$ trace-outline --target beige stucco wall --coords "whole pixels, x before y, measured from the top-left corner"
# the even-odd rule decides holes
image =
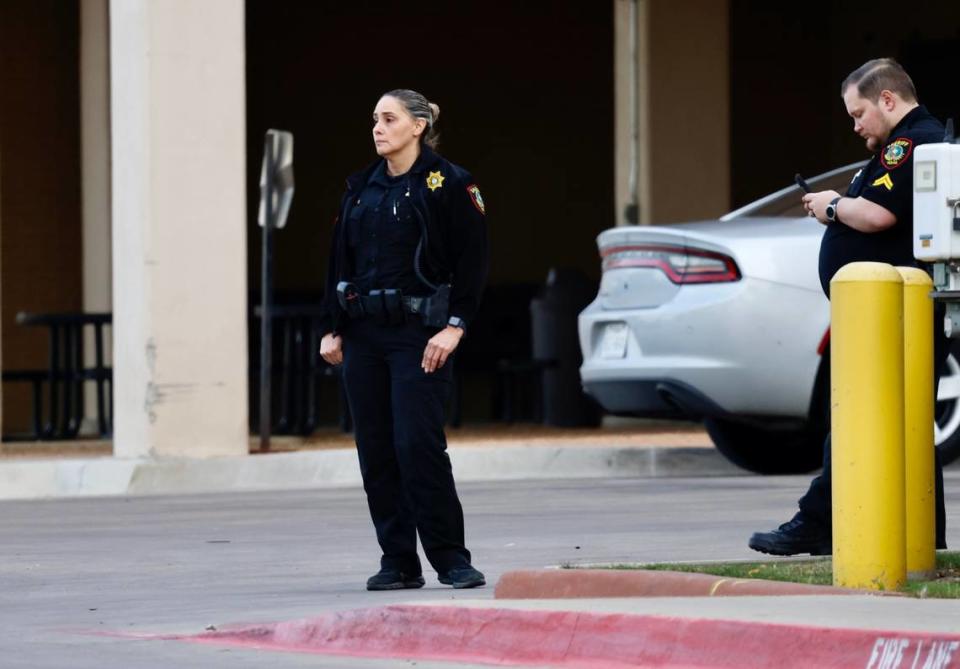
[[[0,435],[2,435],[3,421],[3,415],[2,411],[3,403],[2,401],[3,397],[2,383],[0,383]],[[2,147],[0,145],[0,183],[2,183],[3,166]],[[0,231],[2,231],[3,209],[1,201],[0,204]],[[0,342],[2,342],[2,318],[0,318]],[[2,369],[2,346],[0,346],[0,369]],[[2,248],[2,237],[0,237],[0,248]],[[0,266],[0,277],[2,277],[2,266]],[[0,198],[2,198],[2,188],[0,188]],[[0,313],[2,313],[2,303],[0,303]],[[0,253],[0,262],[2,262],[2,253]],[[0,291],[0,298],[2,298],[2,291]]]
[[[730,170],[729,13],[727,0],[615,0],[615,144],[617,216],[615,224],[625,224],[624,207],[631,202],[631,168],[634,172],[641,224],[666,223],[717,216],[730,208]]]
[[[110,7],[112,119],[115,418],[114,453],[118,456],[177,456],[200,457],[244,454],[248,449],[246,323],[244,9],[243,0],[112,0]]]

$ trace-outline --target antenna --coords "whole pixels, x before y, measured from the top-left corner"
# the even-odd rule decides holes
[[[954,121],[952,117],[946,120],[945,129],[944,142],[951,144],[957,143],[956,138],[954,132]]]

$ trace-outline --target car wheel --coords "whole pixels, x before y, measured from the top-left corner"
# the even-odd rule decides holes
[[[718,451],[734,464],[749,471],[762,474],[797,474],[810,472],[822,466],[823,443],[826,436],[826,430],[809,427],[794,429],[765,428],[716,418],[707,418],[704,422],[707,431]]]
[[[960,345],[956,345],[948,357],[939,382],[935,412],[935,442],[940,453],[942,462],[944,466],[960,457],[960,359]]]

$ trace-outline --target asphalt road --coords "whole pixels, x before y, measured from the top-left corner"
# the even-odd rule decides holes
[[[493,584],[505,570],[565,563],[697,560],[753,557],[745,542],[751,531],[772,528],[792,515],[796,499],[806,486],[807,477],[747,477],[624,479],[507,482],[460,485],[470,547],[490,586],[460,593],[438,584],[430,571],[424,590],[369,594],[363,587],[366,577],[377,569],[379,556],[361,490],[355,488],[289,492],[0,503],[0,665],[6,668],[207,667],[399,667],[414,663],[257,652],[120,636],[201,632],[206,626],[245,622],[268,622],[314,615],[322,611],[372,606],[401,601],[493,597]],[[948,515],[957,519],[948,530],[948,543],[960,547],[960,472],[953,470],[947,476]],[[420,669],[453,665],[418,662]]]

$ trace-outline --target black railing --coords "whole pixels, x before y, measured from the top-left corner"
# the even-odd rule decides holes
[[[85,416],[84,387],[87,382],[95,384],[97,430],[98,436],[107,437],[112,433],[112,370],[106,363],[103,330],[113,322],[110,313],[58,313],[36,314],[20,312],[15,318],[18,325],[47,328],[48,362],[46,369],[5,369],[2,373],[2,380],[7,383],[30,383],[32,387],[32,434],[20,435],[4,435],[5,439],[25,438],[40,439],[72,439],[79,434]],[[85,328],[93,328],[95,361],[92,367],[85,366],[83,353]]]
[[[448,425],[459,428],[463,419],[464,377],[487,377],[482,384],[490,390],[489,418],[501,421],[540,420],[542,415],[540,379],[545,363],[530,357],[530,318],[529,301],[536,288],[512,286],[509,292],[497,293],[470,327],[454,359],[454,384],[448,412]],[[319,426],[335,421],[344,432],[352,430],[351,416],[340,379],[340,368],[327,365],[320,356],[320,308],[314,303],[281,305],[272,307],[271,388],[272,435],[290,434],[309,435]],[[260,406],[259,338],[261,309],[254,306],[249,330],[251,430],[258,431],[256,408]]]
[[[454,386],[448,416],[451,427],[462,424],[465,378],[473,390],[471,420],[528,421],[562,424],[555,414],[578,423],[591,424],[573,410],[582,400],[576,370],[576,315],[582,304],[564,306],[551,297],[550,290],[534,284],[516,284],[490,287],[479,313],[470,325],[454,359]],[[2,376],[4,383],[29,383],[32,387],[32,434],[4,436],[8,438],[65,439],[77,437],[84,419],[84,384],[95,383],[97,433],[105,438],[112,433],[112,370],[106,363],[104,329],[113,322],[110,313],[20,314],[16,317],[19,325],[46,328],[48,340],[48,365],[46,369],[5,369]],[[271,434],[308,436],[323,425],[337,425],[345,432],[353,429],[351,417],[342,387],[339,368],[328,366],[320,356],[320,299],[293,304],[282,304],[272,307],[271,371]],[[259,433],[261,308],[252,306],[248,326],[250,431]],[[94,365],[83,365],[83,328],[94,329]],[[485,410],[475,390],[482,388],[490,402]],[[562,323],[543,317],[554,312],[563,313]],[[562,333],[567,346],[548,345]],[[538,327],[531,327],[531,302],[537,315]],[[560,378],[564,361],[573,371]]]
[[[313,305],[276,305],[271,308],[272,333],[271,398],[271,434],[284,435],[310,435],[321,425],[329,422],[331,413],[335,415],[337,423],[344,432],[352,431],[350,412],[340,383],[340,370],[327,364],[319,355],[321,335],[320,328],[320,307]],[[260,370],[259,341],[261,309],[255,306],[250,331],[250,413],[253,431],[259,432],[256,408],[260,406]]]

